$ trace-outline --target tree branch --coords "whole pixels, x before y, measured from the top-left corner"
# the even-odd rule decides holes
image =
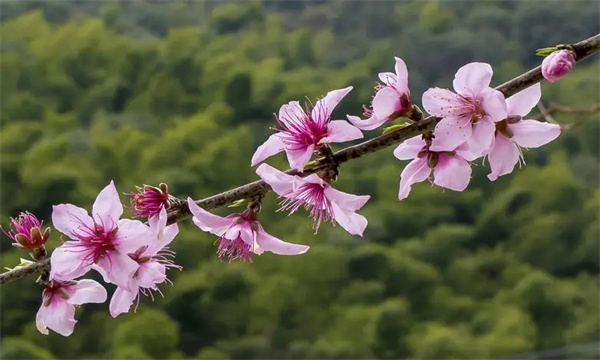
[[[308,168],[303,173],[295,170],[289,170],[285,173],[292,175],[306,176],[334,165],[339,165],[349,161],[391,146],[396,145],[410,138],[428,131],[432,131],[440,119],[430,116],[408,126],[346,148],[334,153],[330,159],[322,158],[318,159],[313,166]],[[250,198],[267,192],[271,189],[264,181],[258,180],[195,202],[202,208],[209,210],[220,207],[241,199]],[[495,88],[505,96],[509,97],[539,82],[543,79],[540,66],[539,66]],[[34,273],[39,273],[50,268],[48,259],[36,263],[0,274],[0,284],[21,278]],[[588,57],[600,49],[600,33],[585,40],[571,45],[578,62]],[[179,222],[191,216],[186,200],[182,199],[173,199],[168,219],[169,223]]]

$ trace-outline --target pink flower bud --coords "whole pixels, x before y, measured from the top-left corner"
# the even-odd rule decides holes
[[[7,232],[2,229],[5,235],[16,242],[12,245],[22,249],[34,250],[44,246],[50,235],[50,229],[48,226],[42,233],[42,222],[39,221],[36,216],[28,212],[22,212],[17,219],[11,218],[10,231]]]
[[[131,203],[131,208],[134,214],[134,217],[150,217],[159,213],[162,207],[168,210],[170,205],[168,200],[169,196],[168,192],[168,188],[166,184],[162,183],[157,187],[145,185],[142,187],[137,187],[139,193],[132,193],[128,195],[132,196]]]
[[[544,58],[541,66],[543,75],[548,81],[553,82],[561,78],[571,71],[575,64],[575,58],[572,52],[568,50],[560,50],[552,53],[548,56]]]

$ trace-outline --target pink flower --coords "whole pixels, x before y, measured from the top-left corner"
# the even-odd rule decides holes
[[[491,172],[488,176],[490,180],[494,181],[500,176],[511,173],[521,158],[524,164],[520,147],[532,148],[536,148],[548,143],[558,137],[561,131],[559,125],[555,124],[545,123],[533,120],[522,120],[523,117],[528,114],[541,98],[541,91],[540,84],[538,83],[517,94],[512,96],[506,100],[508,112],[508,118],[496,123],[496,131],[494,141],[491,150],[488,155]]]
[[[344,120],[337,120],[331,121],[331,113],[340,101],[351,91],[352,87],[331,91],[323,99],[318,100],[312,111],[304,110],[296,100],[281,106],[277,120],[281,128],[277,133],[270,136],[268,140],[257,149],[252,159],[251,165],[254,166],[269,157],[282,151],[286,152],[290,166],[301,171],[310,159],[314,151],[320,149],[324,144],[343,142],[363,138],[362,132]]]
[[[362,236],[368,222],[365,217],[356,213],[368,200],[371,196],[358,196],[342,192],[333,188],[330,184],[315,174],[303,177],[288,175],[266,164],[261,164],[255,172],[279,195],[285,199],[281,203],[281,210],[290,210],[290,214],[295,212],[303,205],[314,220],[313,228],[317,229],[322,221],[329,221],[335,226],[336,222],[351,234]]]
[[[198,206],[190,197],[188,201],[189,208],[192,214],[194,223],[202,230],[219,236],[219,241],[218,254],[219,258],[227,258],[231,260],[241,259],[243,261],[253,261],[253,254],[262,254],[265,250],[280,255],[298,255],[303,254],[310,248],[304,245],[294,244],[285,242],[265,232],[262,226],[256,219],[256,214],[249,211],[239,214],[230,215],[226,217],[222,217],[212,214]]]
[[[104,287],[95,281],[91,280],[69,281],[60,281],[55,279],[46,285],[43,291],[43,302],[36,316],[36,325],[38,330],[43,334],[49,335],[48,328],[64,336],[71,335],[77,322],[74,318],[76,305],[81,305],[85,303],[102,303],[106,301],[107,297],[107,293]]]
[[[460,68],[455,75],[453,84],[456,94],[447,89],[433,88],[427,90],[423,95],[423,105],[427,112],[434,116],[442,118],[435,128],[433,141],[430,147],[430,151],[452,151],[466,141],[468,150],[472,153],[474,158],[485,155],[491,145],[494,135],[494,122],[499,121],[506,118],[506,105],[503,94],[489,86],[493,73],[491,65],[483,63],[470,63]]]
[[[379,77],[383,84],[376,87],[377,92],[372,102],[372,109],[366,109],[366,115],[371,117],[362,121],[359,117],[347,115],[348,120],[355,126],[362,130],[372,130],[380,126],[387,121],[393,120],[404,115],[404,113],[412,109],[410,96],[410,92],[408,88],[408,73],[406,65],[402,59],[395,57],[395,74],[390,72],[379,73]]]
[[[424,140],[422,136],[418,135],[405,141],[394,150],[395,157],[401,160],[413,160],[402,170],[399,191],[399,199],[402,200],[409,196],[412,184],[428,179],[433,171],[433,179],[429,180],[441,187],[456,191],[463,191],[467,186],[470,180],[472,170],[470,164],[465,158],[469,156],[469,153],[465,151],[464,147],[460,147],[453,151],[445,151],[441,152],[431,151],[430,140]]]
[[[42,222],[39,221],[36,216],[28,212],[21,212],[17,219],[11,218],[10,231],[7,232],[2,229],[5,235],[14,241],[13,245],[21,249],[34,250],[44,245],[50,236],[50,229],[48,226],[42,234]]]
[[[148,227],[139,221],[124,219],[118,220],[124,210],[113,182],[112,182],[100,192],[93,205],[91,217],[86,210],[70,204],[62,204],[53,206],[52,220],[55,228],[66,235],[74,241],[66,241],[53,252],[51,258],[51,277],[63,280],[69,280],[79,277],[91,269],[94,264],[103,269],[106,281],[127,288],[129,280],[138,268],[138,263],[129,257],[128,253],[134,251],[148,238],[152,235]]]
[[[157,187],[146,185],[142,187],[136,187],[139,193],[129,193],[132,197],[131,202],[131,208],[134,213],[134,217],[150,217],[157,214],[161,211],[161,208],[169,209],[170,205],[168,199],[169,199],[168,188],[166,184],[162,183]]]
[[[560,50],[552,53],[543,59],[541,67],[542,74],[548,81],[553,82],[560,79],[570,72],[575,65],[576,61],[574,55],[571,51],[567,50]]]
[[[121,314],[128,312],[135,299],[139,297],[139,293],[152,296],[152,291],[160,291],[157,285],[169,280],[167,279],[166,272],[168,268],[181,268],[171,260],[175,253],[167,248],[178,233],[179,229],[176,223],[166,226],[167,220],[167,213],[163,207],[158,214],[150,217],[149,222],[150,228],[153,236],[146,238],[145,244],[141,245],[138,249],[127,255],[137,263],[139,267],[130,280],[129,289],[118,287],[111,299],[109,308],[111,316],[116,317]],[[103,269],[97,269],[102,273]]]

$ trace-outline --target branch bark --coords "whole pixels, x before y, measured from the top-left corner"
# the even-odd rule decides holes
[[[314,165],[303,172],[292,170],[285,171],[291,175],[306,176],[329,167],[334,164],[340,165],[348,161],[400,143],[411,137],[433,130],[439,119],[432,116],[430,116],[408,126],[346,148],[334,153],[329,159],[324,158],[318,159]],[[258,180],[195,202],[202,208],[209,210],[230,204],[237,200],[254,197],[270,191],[270,187],[263,181]],[[543,80],[541,65],[506,82],[496,87],[505,97],[509,97]],[[35,273],[39,273],[50,268],[49,259],[45,260],[0,274],[0,285]],[[578,62],[600,50],[600,33],[587,39],[571,45]],[[191,214],[185,199],[174,199],[169,214],[168,223],[178,222],[190,218]]]

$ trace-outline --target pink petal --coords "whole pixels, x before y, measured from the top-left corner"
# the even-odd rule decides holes
[[[326,186],[324,189],[324,195],[332,202],[337,204],[342,210],[347,211],[356,211],[363,207],[370,198],[370,196],[366,195],[361,196],[347,193],[340,191],[336,189],[331,186]]]
[[[285,149],[285,145],[278,134],[273,134],[261,145],[257,149],[252,158],[251,162],[251,166],[255,166],[257,164],[263,161],[267,158],[279,153]]]
[[[371,130],[378,128],[388,120],[387,118],[380,119],[375,116],[374,115],[367,119],[362,120],[356,116],[347,115],[349,122],[353,124],[357,128],[364,131]]]
[[[365,137],[360,130],[346,121],[342,120],[336,120],[330,122],[327,126],[328,132],[327,136],[320,140],[318,144],[333,143],[337,143],[359,139]]]
[[[411,190],[411,186],[416,183],[421,182],[427,179],[431,171],[427,163],[426,158],[417,158],[409,163],[404,169],[401,174],[399,193],[399,200],[405,199],[409,194]]]
[[[447,117],[442,119],[436,126],[434,130],[434,138],[430,147],[430,151],[453,151],[460,145],[471,138],[473,132],[473,128],[469,120],[470,119],[460,118]]]
[[[261,225],[257,233],[256,241],[260,247],[264,251],[268,251],[278,255],[299,255],[308,252],[309,246],[302,245],[285,242],[265,232]]]
[[[138,294],[138,288],[132,289],[135,291],[128,291],[118,287],[114,293],[111,299],[109,307],[109,311],[112,317],[115,318],[119,315],[123,313],[127,313]]]
[[[257,243],[257,231],[253,230],[251,226],[251,222],[247,221],[246,222],[239,224],[239,235],[242,240],[247,244],[251,246],[252,252],[259,255],[263,253],[264,249]],[[259,222],[254,222],[252,223],[260,226]]]
[[[491,181],[495,181],[500,176],[508,174],[512,172],[516,164],[518,163],[520,154],[518,147],[513,141],[507,138],[500,133],[495,136],[495,140],[492,148],[488,156],[491,172],[488,177]]]
[[[53,251],[50,258],[51,265],[50,278],[64,280],[72,280],[81,276],[88,272],[92,266],[92,262],[87,259],[87,252],[84,251],[85,249],[79,242],[67,241]]]
[[[93,220],[88,214],[86,210],[71,204],[61,204],[53,206],[52,221],[54,228],[74,240],[80,239],[77,234],[81,233],[81,229],[94,229],[94,224]]]
[[[141,246],[147,245],[151,242],[156,240],[156,236],[150,228],[150,227],[138,220],[124,219],[118,220],[118,231],[115,239],[117,244],[116,249],[124,253],[132,252],[136,250]]]
[[[294,179],[295,177],[284,173],[276,169],[269,165],[265,164],[261,164],[256,171],[257,175],[271,187],[276,194],[283,196],[289,194],[293,189]]]
[[[159,284],[165,281],[167,277],[166,274],[166,266],[154,260],[152,260],[141,264],[137,272],[136,281],[139,286],[145,288],[155,288],[157,283]]]
[[[420,151],[426,146],[426,142],[423,140],[422,135],[418,135],[405,141],[398,146],[393,152],[394,156],[400,160],[411,160],[417,157]]]
[[[238,224],[234,223],[231,227],[230,226],[224,234],[223,237],[230,240],[235,240],[239,238],[243,228],[242,224]]]
[[[292,101],[287,104],[282,105],[279,111],[279,119],[284,125],[288,126],[297,122],[301,120],[303,121],[307,119],[308,117],[302,107],[298,101]]]
[[[439,159],[436,166],[433,170],[434,179],[434,183],[439,186],[445,188],[456,191],[463,191],[467,186],[470,180],[472,171],[469,163],[464,159],[458,156],[450,156],[442,154],[439,154]]]
[[[313,109],[311,114],[314,121],[324,124],[331,115],[331,114],[335,108],[339,103],[354,87],[350,86],[345,88],[331,91],[326,94],[325,97],[317,101],[315,106]]]
[[[149,222],[153,236],[151,240],[147,243],[148,247],[144,254],[150,256],[154,255],[163,248],[169,245],[175,238],[179,231],[177,223],[174,223],[168,226],[165,226],[168,220],[166,210],[162,208],[159,214],[150,218]]]
[[[481,106],[486,114],[493,122],[497,122],[503,120],[507,117],[507,108],[505,99],[502,93],[494,89],[489,89],[485,90],[480,94],[479,98],[481,102]]]
[[[545,123],[533,120],[523,120],[514,124],[510,124],[509,126],[514,135],[512,139],[514,141],[520,146],[528,148],[535,148],[544,145],[557,138],[561,132],[560,126],[556,124]]]
[[[104,276],[106,282],[114,283],[118,286],[128,290],[130,289],[130,281],[139,266],[137,262],[133,260],[127,255],[117,251],[113,251],[108,253],[98,261],[97,266],[102,268],[103,272],[99,272]]]
[[[395,62],[396,81],[393,86],[399,94],[404,94],[410,98],[410,93],[408,85],[408,71],[406,65],[402,59],[395,57],[396,64]]]
[[[92,215],[97,222],[105,227],[112,228],[118,221],[123,212],[123,206],[121,202],[116,188],[112,180],[98,195],[92,207]]]
[[[304,167],[311,157],[315,149],[315,145],[311,144],[304,148],[296,149],[291,149],[289,148],[285,149],[287,157],[289,163],[291,168],[296,169],[303,172]]]
[[[367,219],[363,216],[352,211],[351,210],[343,209],[336,203],[332,203],[332,207],[335,221],[343,228],[348,232],[353,235],[357,235],[362,236],[366,227],[368,223]]]
[[[487,116],[480,119],[472,128],[472,136],[468,140],[466,144],[469,152],[476,158],[481,157],[488,153],[492,145],[494,139],[495,129],[495,124]]]
[[[464,105],[458,98],[457,95],[449,90],[435,87],[429,89],[423,94],[422,99],[423,108],[430,114],[434,116],[443,118],[448,117],[456,117],[456,115]]]
[[[222,236],[232,224],[232,220],[228,218],[221,217],[213,214],[203,209],[195,203],[191,197],[188,197],[188,205],[191,212],[193,216],[193,221],[201,230],[212,233],[218,236]],[[259,170],[262,166],[269,166],[264,164],[259,166]]]
[[[539,101],[541,97],[541,86],[538,82],[528,88],[506,99],[507,109],[507,115],[516,115],[525,116],[536,106]]]
[[[383,72],[378,74],[380,81],[386,85],[391,86],[397,82],[397,76],[395,73],[389,72]]]
[[[167,214],[166,209],[162,205],[160,212],[149,218],[148,221],[149,226],[153,234],[157,235],[162,234],[166,225],[167,221]]]
[[[378,90],[372,102],[373,114],[378,118],[387,120],[394,113],[402,108],[400,102],[400,96],[394,88],[388,87],[384,87]]]
[[[75,312],[75,306],[67,303],[67,301],[57,296],[53,296],[51,303],[47,306],[42,305],[39,310],[36,316],[36,328],[43,334],[48,334],[48,328],[64,336],[68,336],[72,334],[74,327],[77,322],[74,318]]]
[[[67,301],[69,304],[76,305],[81,305],[85,303],[101,303],[105,302],[107,298],[107,294],[106,289],[102,285],[97,282],[93,280],[84,279],[79,281],[74,286],[74,292]]]
[[[456,72],[453,84],[454,90],[459,94],[465,96],[473,97],[478,95],[485,89],[489,87],[493,73],[493,71],[490,65],[486,63],[473,62],[463,66]]]

